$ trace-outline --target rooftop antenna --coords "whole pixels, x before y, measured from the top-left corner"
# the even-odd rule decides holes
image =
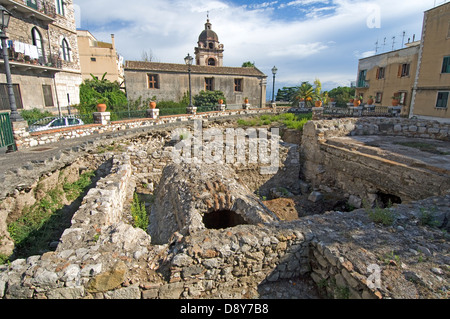
[[[375,44],[376,46],[375,50],[376,48],[376,55],[378,52],[379,46],[378,45],[379,43],[378,38]]]
[[[383,51],[385,51],[386,41],[386,37],[384,38],[383,47]]]
[[[406,33],[407,32],[403,31],[402,40],[402,47],[401,47],[402,49],[404,45],[404,41]]]
[[[392,52],[394,50],[395,44],[395,38],[397,37],[393,36],[392,40],[393,38],[392,48]]]

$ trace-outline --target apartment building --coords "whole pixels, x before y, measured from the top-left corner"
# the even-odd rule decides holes
[[[401,114],[404,116],[424,118],[450,122],[450,3],[446,3],[425,12],[422,35],[422,39],[416,42],[408,43],[404,49],[388,52],[359,60],[356,95],[362,96],[365,102],[371,95],[374,99],[376,105],[390,106],[394,96],[398,100],[402,108]]]
[[[424,19],[422,37],[422,41],[418,59],[419,63],[414,86],[413,98],[410,116],[414,116],[427,119],[438,119],[442,121],[450,122],[450,20],[450,2],[442,5],[425,12]]]
[[[115,39],[114,34],[111,34],[111,42],[98,41],[88,30],[77,30],[78,44],[80,60],[81,70],[83,80],[88,79],[88,80],[92,79],[91,74],[100,80],[106,72],[106,79],[113,82],[116,81],[120,83],[124,82],[124,73],[123,58],[116,52]]]
[[[77,39],[73,0],[0,0],[0,4],[4,6],[13,16],[6,32],[8,38],[8,50],[16,103],[19,110],[37,108],[57,113],[67,108],[67,106],[79,103],[79,87],[82,81]],[[6,86],[6,79],[4,67],[3,56],[0,56],[0,110],[9,110],[9,103]]]
[[[408,115],[410,106],[418,60],[418,55],[420,47],[420,42],[408,43],[406,48],[362,59],[359,62],[359,72],[356,87],[356,96],[362,96],[364,101],[372,97],[377,105],[390,106],[394,97],[398,99],[399,103],[402,107],[402,115]]]

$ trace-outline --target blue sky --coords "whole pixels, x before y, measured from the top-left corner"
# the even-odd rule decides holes
[[[424,11],[448,1],[442,0],[295,0],[287,1],[255,0],[251,1],[233,0],[128,0],[125,6],[122,0],[74,0],[77,14],[77,27],[91,31],[98,40],[109,41],[114,32],[118,51],[127,60],[140,59],[143,51],[151,51],[158,62],[181,63],[188,52],[193,56],[199,35],[204,28],[208,10],[212,26],[225,48],[224,57],[224,66],[241,66],[244,61],[254,62],[259,69],[269,76],[267,86],[272,87],[271,69],[275,65],[278,69],[276,88],[299,85],[303,80],[312,82],[317,78],[321,80],[324,89],[328,90],[338,86],[347,86],[356,79],[358,60],[363,57],[374,55],[378,40],[378,53],[399,49],[414,36],[417,41],[421,38]]]

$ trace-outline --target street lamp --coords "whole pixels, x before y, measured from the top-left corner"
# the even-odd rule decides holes
[[[274,99],[275,83],[276,74],[278,70],[275,66],[272,68],[273,78],[273,90],[272,99],[272,103],[274,103],[274,101],[275,97]]]
[[[8,38],[5,32],[8,27],[10,21],[11,13],[7,9],[0,5],[0,36],[2,47],[2,51],[4,62],[6,77],[8,93],[10,105],[11,112],[10,117],[11,121],[14,122],[25,121],[20,115],[17,110],[12,81],[9,60],[9,56],[7,46],[7,40]]]
[[[193,58],[188,52],[188,55],[184,58],[185,62],[188,67],[189,79],[189,99],[190,101],[189,108],[193,108],[192,101],[191,81],[191,67],[193,63]]]

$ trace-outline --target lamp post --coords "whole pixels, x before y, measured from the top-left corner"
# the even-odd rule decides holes
[[[14,122],[25,121],[20,115],[17,110],[12,81],[9,60],[9,56],[7,46],[7,40],[8,38],[5,32],[8,27],[11,15],[12,14],[1,5],[0,4],[0,36],[2,47],[2,51],[4,62],[8,93],[10,105],[11,112],[10,117],[11,121]]]
[[[189,99],[190,103],[189,104],[189,108],[188,108],[190,112],[194,112],[194,107],[192,104],[192,98],[191,79],[191,67],[193,63],[193,58],[188,52],[188,55],[184,58],[185,62],[188,67],[189,81]]]
[[[275,66],[272,68],[273,78],[273,89],[272,100],[272,104],[275,103],[274,90],[275,92],[275,82],[276,74],[278,70]]]

